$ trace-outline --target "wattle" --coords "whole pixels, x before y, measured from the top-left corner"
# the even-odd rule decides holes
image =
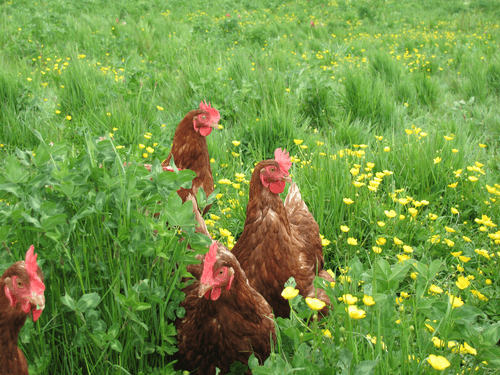
[[[274,182],[270,183],[269,188],[272,193],[279,194],[283,192],[285,188],[286,184],[286,182],[284,181],[276,181],[278,182]]]
[[[202,136],[207,136],[211,133],[212,129],[211,127],[201,127],[200,126],[199,131]]]

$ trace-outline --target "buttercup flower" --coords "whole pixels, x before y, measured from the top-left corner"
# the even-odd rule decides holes
[[[427,361],[433,368],[439,370],[443,370],[450,366],[450,363],[445,357],[441,356],[437,356],[432,354],[428,357]]]
[[[326,306],[326,303],[316,298],[314,298],[306,297],[305,301],[310,308],[315,311],[320,310]]]
[[[290,286],[289,286],[285,288],[284,289],[281,294],[283,297],[284,298],[288,300],[288,299],[292,299],[298,295],[299,291],[299,290],[294,288]]]

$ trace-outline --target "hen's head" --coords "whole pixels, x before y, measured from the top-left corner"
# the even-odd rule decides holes
[[[205,112],[198,115],[193,118],[193,122],[194,130],[199,133],[203,136],[208,136],[211,132],[213,128],[218,128],[218,123],[220,119],[220,115],[218,111],[214,108],[212,108],[210,102],[208,105],[202,101],[199,108],[201,110]]]
[[[25,260],[17,262],[4,272],[2,278],[5,281],[4,292],[12,307],[19,305],[22,311],[27,314],[31,311],[33,315],[33,321],[36,321],[40,316],[45,306],[45,302],[44,293],[45,289],[43,273],[37,263],[37,256],[34,252],[34,246],[32,245],[27,252]]]
[[[260,174],[260,179],[264,187],[267,187],[272,192],[276,194],[283,193],[286,183],[292,181],[289,175],[288,171],[292,164],[290,160],[289,153],[284,153],[287,151],[279,148],[275,152],[275,160],[267,160],[260,163],[256,166],[256,170],[258,170]]]
[[[230,290],[234,277],[235,271],[230,265],[231,256],[234,260],[236,260],[233,254],[223,248],[219,249],[217,242],[213,241],[209,251],[205,256],[201,278],[198,293],[199,297],[205,296],[206,299],[217,300],[221,295],[223,286],[228,291]]]

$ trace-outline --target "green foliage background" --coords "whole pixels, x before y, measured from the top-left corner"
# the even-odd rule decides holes
[[[218,195],[207,219],[210,230],[231,248],[243,229],[250,176],[255,162],[272,157],[277,146],[289,150],[294,160],[292,173],[325,238],[325,260],[338,278],[336,286],[325,286],[336,308],[321,324],[305,325],[313,313],[299,297],[293,300],[294,316],[278,321],[278,344],[264,367],[251,360],[252,373],[354,373],[415,374],[436,371],[426,359],[432,354],[448,358],[453,373],[497,373],[500,354],[496,345],[500,335],[498,326],[499,222],[500,56],[498,47],[500,10],[495,1],[250,1],[126,1],[32,2],[12,0],[0,3],[0,272],[22,257],[33,243],[46,277],[46,308],[36,325],[28,319],[19,342],[34,374],[165,374],[174,372],[172,362],[176,347],[174,318],[183,315],[179,281],[195,254],[186,250],[185,236],[198,253],[206,251],[207,240],[194,234],[194,223],[189,204],[182,205],[174,191],[190,184],[191,172],[160,173],[159,163],[168,155],[175,127],[185,114],[207,99],[221,112],[221,128],[207,138]],[[357,321],[346,312],[346,293],[358,297],[357,308],[366,310],[366,317]],[[474,347],[478,353],[451,347],[450,341]],[[460,297],[465,306],[454,307],[448,295]],[[373,296],[375,306],[362,306],[364,295]],[[471,282],[462,290],[456,283],[461,275]],[[145,162],[155,163],[151,174],[140,165]],[[430,285],[440,286],[444,293],[430,294]],[[167,221],[184,232],[164,226]],[[243,367],[235,365],[234,373],[241,373]]]

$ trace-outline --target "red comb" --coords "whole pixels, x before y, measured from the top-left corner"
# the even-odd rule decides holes
[[[37,272],[38,271],[37,258],[37,254],[34,254],[34,247],[35,246],[31,245],[26,254],[25,261],[25,269],[29,276],[30,280],[31,288],[34,292],[38,294],[42,293],[45,289],[45,285],[41,280]]]
[[[212,278],[213,272],[213,267],[216,261],[217,251],[217,242],[213,241],[208,253],[206,254],[201,279],[201,283],[203,284],[207,284],[210,280]]]
[[[207,104],[206,101],[201,101],[200,104],[199,108],[202,110],[203,110],[209,114],[213,124],[217,124],[218,123],[220,119],[220,115],[218,111],[215,108],[211,107],[210,101],[207,106]]]
[[[292,163],[289,156],[289,152],[285,154],[286,150],[281,150],[283,149],[279,148],[275,150],[275,159],[276,161],[279,165],[282,172],[288,173],[288,171],[292,165]]]

